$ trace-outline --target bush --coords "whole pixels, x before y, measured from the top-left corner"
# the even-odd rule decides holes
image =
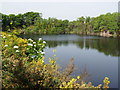
[[[19,38],[12,34],[2,32],[2,65],[3,63],[2,72],[2,84],[3,88],[101,88],[102,85],[101,84],[95,87],[96,86],[93,86],[91,82],[87,83],[81,80],[81,77],[79,76],[78,75],[76,79],[71,77],[70,76],[70,75],[74,69],[73,66],[70,69],[68,64],[68,68],[63,72],[59,71],[59,67],[56,63],[56,62],[55,58],[49,58],[49,62],[47,65],[44,61],[44,54],[45,54],[43,50],[45,46],[46,42],[41,39],[41,38],[36,42],[31,39],[25,39]],[[105,77],[104,82],[103,88],[109,88],[108,84],[110,83],[109,78]],[[77,82],[80,81],[79,83]]]

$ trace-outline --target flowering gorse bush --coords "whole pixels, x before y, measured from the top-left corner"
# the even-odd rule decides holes
[[[16,55],[17,59],[19,56],[29,56],[30,60],[32,59],[39,58],[40,58],[46,53],[42,50],[45,48],[46,42],[41,39],[41,38],[36,42],[31,39],[26,40],[28,39],[17,38],[15,35],[5,34],[7,33],[2,33],[1,37],[2,35],[2,43],[3,57],[5,56],[5,57],[9,56],[8,57],[12,55]]]
[[[11,57],[9,56],[16,55],[14,56],[18,57],[22,55],[23,56],[27,55],[24,53],[26,52],[26,48],[28,41],[26,39],[18,38],[14,35],[10,34],[9,34],[2,32],[1,36],[2,38],[2,58],[7,57]]]
[[[16,37],[16,36],[9,33],[9,34],[2,32],[2,36],[1,34],[2,40],[2,80],[2,84],[3,88],[101,88],[102,86],[101,84],[97,86],[93,86],[91,82],[87,83],[83,81],[82,81],[80,76],[75,77],[77,78],[72,78],[70,75],[72,70],[70,70],[70,68],[65,70],[65,72],[62,72],[58,70],[59,68],[57,64],[56,65],[55,54],[53,58],[49,58],[49,63],[46,64],[44,61],[44,56],[45,52],[43,50],[45,46],[46,42],[41,39],[43,38],[38,38],[40,39],[36,42],[31,39],[24,39]],[[108,84],[110,83],[110,82],[108,77],[104,77],[106,78],[102,81],[104,82],[103,88],[109,88]],[[79,79],[82,82],[78,83]],[[53,52],[56,52],[56,50],[53,50]]]

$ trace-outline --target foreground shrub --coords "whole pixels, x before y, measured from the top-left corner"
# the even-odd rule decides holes
[[[40,39],[36,42],[31,39],[24,39],[16,37],[15,35],[9,34],[2,32],[2,36],[1,34],[2,40],[2,65],[3,63],[2,72],[2,84],[3,88],[101,88],[102,86],[101,84],[97,86],[93,86],[91,82],[87,83],[82,80],[80,76],[75,77],[77,78],[72,78],[70,75],[74,69],[74,68],[73,64],[69,65],[68,66],[63,72],[59,71],[59,67],[56,63],[56,62],[55,58],[49,58],[49,62],[47,65],[44,61],[44,56],[45,52],[43,50],[45,46],[46,42],[41,39],[43,38],[38,38]],[[110,83],[109,78],[105,77],[106,78],[102,81],[104,82],[103,88],[109,88],[108,84]],[[74,59],[70,60],[73,61],[73,60]]]

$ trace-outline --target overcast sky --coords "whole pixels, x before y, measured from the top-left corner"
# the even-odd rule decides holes
[[[44,0],[44,2],[40,0],[42,2],[37,2],[33,0],[28,2],[27,0],[23,2],[20,2],[24,0],[17,0],[17,2],[14,2],[14,0],[11,0],[11,2],[9,2],[5,0],[3,0],[5,1],[1,3],[1,7],[0,11],[5,14],[16,14],[23,13],[31,11],[38,12],[42,13],[43,18],[54,17],[60,19],[76,20],[79,17],[84,16],[88,16],[93,17],[101,15],[99,14],[104,14],[109,12],[113,13],[111,12],[117,12],[118,10],[118,1],[116,0],[112,0],[104,2],[102,1],[101,3],[99,0],[96,2],[92,0],[88,2],[87,0],[83,1],[85,2],[80,1],[80,3],[78,0],[76,1],[78,2],[72,2],[77,0],[74,0],[70,0],[66,2],[61,1],[57,2],[53,0],[51,1],[53,2],[49,2],[46,0]]]

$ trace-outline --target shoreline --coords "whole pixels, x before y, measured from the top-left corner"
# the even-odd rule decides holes
[[[115,38],[120,37],[120,35],[118,36],[117,34],[113,34],[103,33],[89,33],[85,34],[81,33],[71,33],[57,34],[53,33],[51,34],[39,33],[33,32],[35,33],[23,33],[25,32],[19,34],[21,34],[27,35],[28,34],[33,35],[31,34],[38,35],[79,35],[92,36],[97,36],[110,38],[111,37]]]

